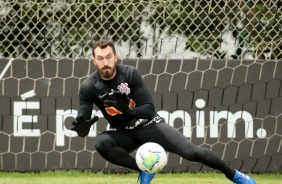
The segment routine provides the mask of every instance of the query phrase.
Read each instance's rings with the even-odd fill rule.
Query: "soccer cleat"
[[[140,172],[139,176],[138,177],[139,182],[140,180],[140,184],[150,184],[151,180],[154,178],[155,174],[155,173],[152,174],[144,172]]]
[[[255,180],[251,177],[244,174],[236,170],[235,170],[236,172],[234,176],[233,181],[234,182],[237,184],[256,184]]]

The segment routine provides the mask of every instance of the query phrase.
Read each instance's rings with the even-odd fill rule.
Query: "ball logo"
[[[140,153],[141,158],[142,156],[143,161],[143,165],[147,168],[149,169],[147,170],[152,170],[152,168],[153,168],[155,164],[159,162],[160,158],[159,152],[153,152],[149,150],[148,149],[149,154],[147,155],[142,154],[144,153]]]

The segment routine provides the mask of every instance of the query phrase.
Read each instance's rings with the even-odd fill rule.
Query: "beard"
[[[104,67],[100,69],[99,68],[99,72],[102,78],[105,79],[112,79],[115,73],[116,67],[114,66],[113,68],[109,66],[106,66]]]

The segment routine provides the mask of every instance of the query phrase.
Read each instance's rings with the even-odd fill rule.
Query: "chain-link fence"
[[[258,1],[252,0],[213,0],[209,1],[195,0],[163,0],[159,1],[153,0],[41,0],[34,1],[28,0],[0,0],[0,57],[43,58],[54,58],[68,57],[72,58],[91,57],[91,41],[103,38],[109,38],[116,42],[120,56],[124,58],[177,58],[181,57],[188,58],[198,57],[207,58],[239,58],[282,59],[282,15],[281,10],[282,2],[275,0]]]
[[[253,0],[189,0],[36,0],[0,0],[0,104],[4,107],[0,111],[0,171],[32,171],[62,169],[84,169],[96,171],[117,171],[122,168],[108,162],[98,154],[93,143],[99,133],[107,129],[107,123],[100,113],[100,122],[95,124],[88,137],[82,140],[70,128],[72,118],[76,117],[79,100],[78,93],[82,81],[97,68],[88,60],[92,56],[91,45],[93,41],[106,38],[114,41],[120,58],[118,62],[135,66],[140,72],[153,98],[156,109],[166,122],[177,129],[192,142],[213,151],[231,167],[244,172],[281,172],[282,109],[282,61],[282,0],[257,1]],[[190,162],[169,152],[169,162],[164,172],[204,172],[211,171],[211,168]],[[95,106],[92,112],[98,112]]]

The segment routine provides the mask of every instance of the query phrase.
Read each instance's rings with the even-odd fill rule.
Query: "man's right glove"
[[[75,126],[70,129],[74,131],[81,137],[83,137],[87,136],[90,130],[90,127],[100,118],[97,116],[95,116],[89,120],[85,120],[85,119],[81,114],[80,116],[76,117],[76,121],[74,121],[73,120],[72,125]]]

